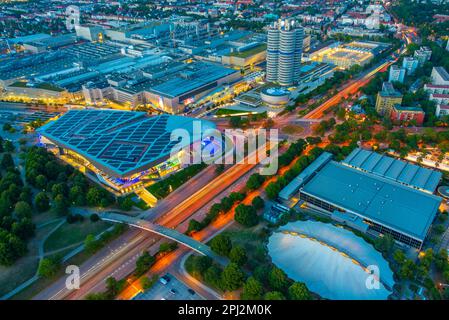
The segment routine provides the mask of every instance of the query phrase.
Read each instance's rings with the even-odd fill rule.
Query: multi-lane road
[[[99,291],[104,288],[104,282],[110,275],[120,278],[130,274],[134,269],[136,259],[142,251],[152,249],[153,254],[157,249],[160,237],[132,230],[119,240],[114,241],[113,248],[108,254],[107,250],[95,255],[97,257],[88,263],[89,269],[81,265],[82,283],[81,288],[72,292],[65,288],[65,280],[61,279],[35,297],[35,299],[80,299],[89,293]],[[234,165],[214,179],[209,179],[213,174],[214,166],[209,166],[202,173],[173,193],[155,208],[151,209],[142,216],[151,221],[170,228],[175,228],[181,225],[200,209],[210,202],[232,184],[254,168],[256,164],[241,163]],[[205,175],[208,179],[201,178]],[[129,242],[133,246],[128,246]]]
[[[65,278],[60,279],[36,296],[35,299],[82,299],[86,294],[99,291],[104,289],[104,280],[110,276],[121,278],[131,273],[135,266],[135,261],[142,251],[148,250],[153,253],[157,250],[161,238],[141,231],[132,229],[95,255],[80,267],[82,278],[81,289],[69,292],[65,287]],[[214,166],[210,166],[183,186],[171,194],[156,207],[146,212],[142,216],[150,221],[172,228],[186,227],[186,222],[204,206],[214,200],[227,189],[246,174],[255,168],[256,164],[236,164],[214,179]],[[385,70],[397,60],[389,58],[342,87],[337,94],[303,117],[304,120],[320,119],[326,110],[339,103],[342,98],[355,94],[359,89],[370,81],[378,71]],[[195,235],[196,239],[204,241],[221,231],[233,221],[233,213],[221,217],[209,227]],[[163,258],[154,266],[152,271],[165,271],[179,263],[185,255],[187,249],[182,248]],[[128,299],[139,290],[138,283],[131,285],[119,298]],[[290,116],[284,117],[288,121],[298,121],[296,114],[293,120]],[[196,284],[197,290],[203,290],[203,294],[208,294]],[[177,275],[181,277],[182,273],[178,267]],[[405,43],[400,52],[405,52]],[[278,125],[282,125],[284,121],[279,121]],[[192,282],[192,278],[184,280]]]
[[[91,283],[93,277],[104,278],[111,276],[118,278],[122,278],[129,273],[126,266],[134,265],[136,258],[145,250],[155,243],[155,236],[149,236],[147,232],[135,229],[131,229],[123,235],[112,242],[89,259],[79,266],[82,277],[82,289],[85,283]],[[158,204],[158,206],[145,212],[144,216],[151,220],[153,220],[172,209],[191,195],[192,191],[200,189],[213,180],[216,175],[214,166],[209,166],[203,170],[200,174],[189,180],[189,183],[182,186],[173,192]],[[65,278],[63,277],[51,285],[34,297],[34,299],[44,300],[51,299],[62,299],[70,293],[65,287]],[[91,289],[93,290],[98,289],[103,287],[105,283],[101,283]]]
[[[386,61],[358,79],[350,82],[338,90],[338,93],[307,114],[302,118],[307,119],[319,119],[323,118],[325,111],[332,107],[336,105],[343,99],[355,94],[373,78],[376,73],[389,67],[393,62],[389,61]]]

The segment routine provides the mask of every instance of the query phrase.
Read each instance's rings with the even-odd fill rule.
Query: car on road
[[[194,290],[190,288],[187,290],[191,295],[195,295],[196,294]]]
[[[170,291],[169,291],[172,295],[176,295],[177,291],[174,289],[170,289]]]

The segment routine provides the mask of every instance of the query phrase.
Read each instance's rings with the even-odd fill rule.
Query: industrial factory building
[[[83,86],[83,91],[86,101],[93,104],[102,103],[104,99],[110,99],[124,104],[128,103],[132,107],[142,104],[149,104],[154,107],[165,112],[173,114],[182,113],[188,104],[196,101],[205,95],[225,84],[232,84],[241,78],[240,71],[204,62],[191,63],[169,62],[150,66],[143,68],[141,73],[137,72],[132,75],[114,74],[107,76],[106,81],[100,81],[97,83],[88,83]]]
[[[281,201],[289,200],[299,189],[299,199],[308,206],[327,214],[335,220],[364,232],[377,236],[388,234],[392,235],[397,242],[415,248],[420,249],[436,216],[442,199],[433,194],[442,176],[440,172],[422,167],[373,152],[357,148],[342,162],[332,161],[328,153],[323,154],[303,172],[299,178],[292,181],[280,194]]]

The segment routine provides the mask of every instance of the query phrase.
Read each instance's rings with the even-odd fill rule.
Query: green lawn
[[[41,83],[36,86],[36,88],[47,90],[59,92],[61,92],[65,90],[61,88],[53,85],[49,83]]]
[[[75,265],[79,266],[83,264],[86,260],[92,256],[92,254],[85,251],[82,251],[73,257],[63,264],[56,274],[56,275],[48,279],[46,278],[40,278],[34,283],[17,294],[10,299],[15,300],[28,300],[30,299],[43,290],[55,281],[65,275],[65,270],[66,266],[71,265]],[[69,249],[58,253],[58,256],[63,255],[67,253],[73,249]],[[112,242],[112,239],[108,240]],[[82,225],[81,223],[77,225]]]
[[[302,127],[298,125],[287,125],[281,128],[281,132],[285,134],[298,134],[304,131],[303,127]]]
[[[223,109],[219,109],[216,113],[216,115],[230,115],[234,114],[245,113],[245,111],[241,110],[224,109],[223,107]]]
[[[241,58],[246,58],[263,51],[266,50],[267,46],[266,44],[261,44],[257,46],[247,50],[240,52],[233,52],[229,55],[232,56],[233,56]]]
[[[261,100],[259,99],[254,97],[246,94],[244,94],[240,96],[237,98],[241,101],[251,103],[257,103]]]
[[[234,226],[223,232],[223,234],[228,236],[232,239],[231,240],[236,242],[237,243],[241,244],[253,242],[254,243],[262,243],[262,240],[260,236],[252,230],[258,227],[246,229],[242,229],[244,228],[239,226]]]
[[[130,198],[133,202],[136,207],[142,210],[147,210],[149,207],[144,200],[140,199],[135,193],[132,193],[128,195],[127,194],[126,198]]]
[[[22,81],[18,81],[10,85],[12,87],[31,88],[34,88],[52,91],[61,92],[65,90],[61,88],[53,85],[49,83],[41,83],[36,85],[32,87],[31,86],[29,87],[27,86],[27,82]]]
[[[31,240],[28,245],[28,251],[26,255],[18,260],[11,266],[0,266],[0,296],[4,295],[33,276],[36,272],[38,265],[38,244],[40,240],[44,238],[46,234],[54,228],[57,222],[55,222],[41,228],[36,231],[36,237]]]
[[[46,241],[44,246],[45,252],[49,252],[63,248],[74,244],[83,242],[88,234],[92,234],[96,235],[105,230],[112,225],[111,224],[103,221],[99,221],[92,223],[87,217],[83,222],[79,222],[71,224],[65,223],[49,237]]]
[[[179,171],[171,175],[166,178],[155,183],[147,187],[147,190],[153,194],[153,195],[159,199],[165,198],[170,192],[175,190],[186,182],[205,168],[208,166],[204,163],[199,164],[194,164]]]
[[[39,225],[48,221],[54,220],[55,219],[60,218],[60,216],[52,210],[48,210],[47,212],[37,213],[33,214],[32,219],[34,224]]]
[[[266,255],[266,243],[265,245],[266,238],[259,233],[263,229],[263,224],[258,224],[257,226],[250,228],[244,228],[240,226],[235,225],[223,232],[223,234],[230,237],[233,245],[238,245],[242,246],[245,250],[247,254],[248,258],[248,263],[253,269],[258,265],[265,265],[269,266],[270,262]]]

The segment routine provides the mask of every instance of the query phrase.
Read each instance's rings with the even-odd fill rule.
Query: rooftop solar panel
[[[426,168],[387,156],[378,154],[370,151],[364,150],[360,148],[355,148],[341,163],[356,168],[362,169],[374,174],[400,182],[421,189],[426,190],[433,193],[435,190],[442,176],[441,172]]]
[[[201,121],[201,126],[203,130],[215,128],[214,124],[210,122],[187,117],[163,115],[152,117],[143,112],[134,112],[110,110],[71,110],[59,118],[38,129],[39,133],[57,144],[64,142],[64,146],[77,152],[90,161],[106,168],[109,174],[115,174],[121,176],[134,172],[140,168],[152,163],[165,160],[170,153],[171,149],[178,141],[170,142],[170,134],[172,130],[182,128],[188,131],[193,140],[193,121]]]

